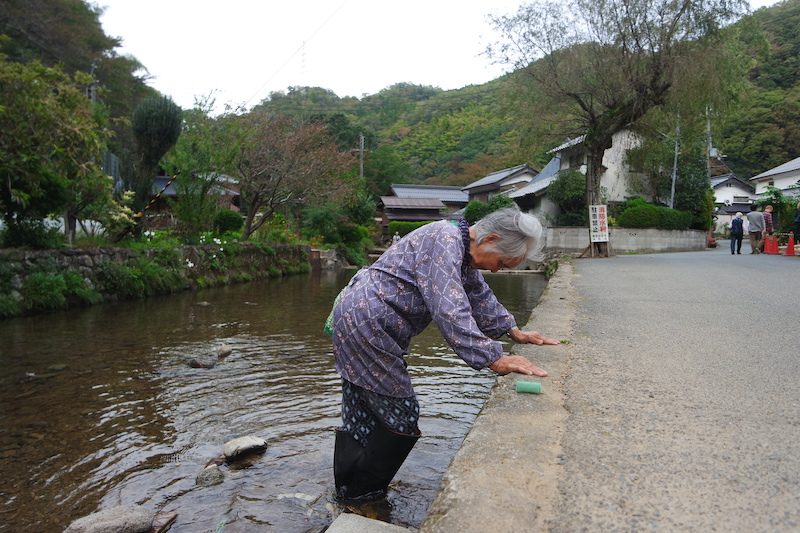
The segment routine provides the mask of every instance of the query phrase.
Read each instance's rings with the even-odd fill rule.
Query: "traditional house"
[[[559,173],[572,170],[585,174],[587,169],[587,153],[583,143],[585,135],[571,139],[548,152],[554,156],[538,176],[524,187],[508,194],[524,209],[547,221],[552,221],[558,212],[558,207],[546,198],[547,187],[558,177]],[[645,188],[644,174],[637,169],[631,168],[628,162],[628,152],[640,145],[641,139],[634,132],[623,130],[612,136],[612,146],[604,152],[599,183],[603,203],[621,202],[635,195],[649,196],[643,193]]]
[[[730,226],[731,221],[737,212],[747,214],[751,209],[752,200],[755,192],[755,187],[738,178],[732,173],[728,173],[710,178],[711,186],[715,196],[715,213],[716,217],[715,232],[724,233]]]
[[[180,192],[176,186],[176,182],[168,176],[159,175],[155,177],[151,189],[149,212],[153,213],[158,212],[163,212],[169,210],[169,199],[174,199],[179,200]],[[213,176],[215,183],[210,189],[208,194],[216,196],[220,207],[239,211],[240,205],[240,191],[238,181],[234,178],[230,176],[220,174]]]
[[[451,214],[465,207],[469,200],[468,194],[460,189],[462,187],[452,186],[426,185],[410,184],[391,184],[391,190],[395,197],[406,199],[433,199],[440,200],[445,207],[445,214]]]
[[[535,169],[526,163],[520,165],[495,172],[484,177],[461,188],[461,190],[467,193],[470,201],[475,200],[486,202],[493,196],[499,194],[508,194],[523,187],[533,180],[539,172]]]
[[[544,221],[553,220],[558,213],[559,209],[557,205],[546,197],[546,191],[550,184],[558,177],[558,173],[561,167],[561,157],[558,153],[548,163],[536,177],[523,187],[508,194],[519,205],[520,209],[527,212],[535,215]]]
[[[384,231],[391,221],[424,221],[441,220],[443,216],[442,212],[446,210],[446,206],[441,200],[434,198],[402,198],[395,196],[382,196],[379,208],[381,208],[383,214],[382,219],[382,224]]]

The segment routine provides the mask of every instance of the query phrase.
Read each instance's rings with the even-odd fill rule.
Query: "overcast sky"
[[[505,73],[505,67],[493,64],[482,53],[488,44],[498,39],[486,15],[514,13],[522,0],[232,0],[95,0],[105,11],[101,19],[106,34],[123,39],[121,53],[134,55],[148,70],[151,77],[148,83],[187,109],[192,106],[196,97],[214,93],[219,109],[223,103],[254,105],[274,91],[286,91],[289,86],[317,86],[330,89],[340,96],[364,96],[401,82],[435,86],[447,90],[486,82]],[[753,8],[774,4],[776,0],[750,0]]]

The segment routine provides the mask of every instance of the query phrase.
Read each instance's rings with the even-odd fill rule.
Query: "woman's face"
[[[476,268],[496,272],[503,268],[515,268],[523,262],[523,258],[512,258],[504,257],[494,249],[494,244],[497,240],[496,235],[490,234],[479,245],[472,241],[470,249],[470,254],[472,258],[472,265]]]

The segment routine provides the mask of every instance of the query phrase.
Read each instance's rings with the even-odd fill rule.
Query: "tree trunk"
[[[587,208],[587,214],[591,212],[590,206],[598,204],[600,200],[600,177],[602,170],[602,159],[606,148],[602,146],[587,146],[586,196]],[[592,243],[590,235],[589,251],[591,252],[591,257],[608,257],[608,250],[607,243]],[[587,224],[591,223],[587,219]]]

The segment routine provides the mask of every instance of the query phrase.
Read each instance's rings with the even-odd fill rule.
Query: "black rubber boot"
[[[341,500],[355,503],[374,501],[386,496],[388,485],[401,466],[421,435],[412,436],[396,433],[387,429],[382,424],[378,424],[364,448],[347,432],[337,428],[334,455],[334,474],[337,498]]]

